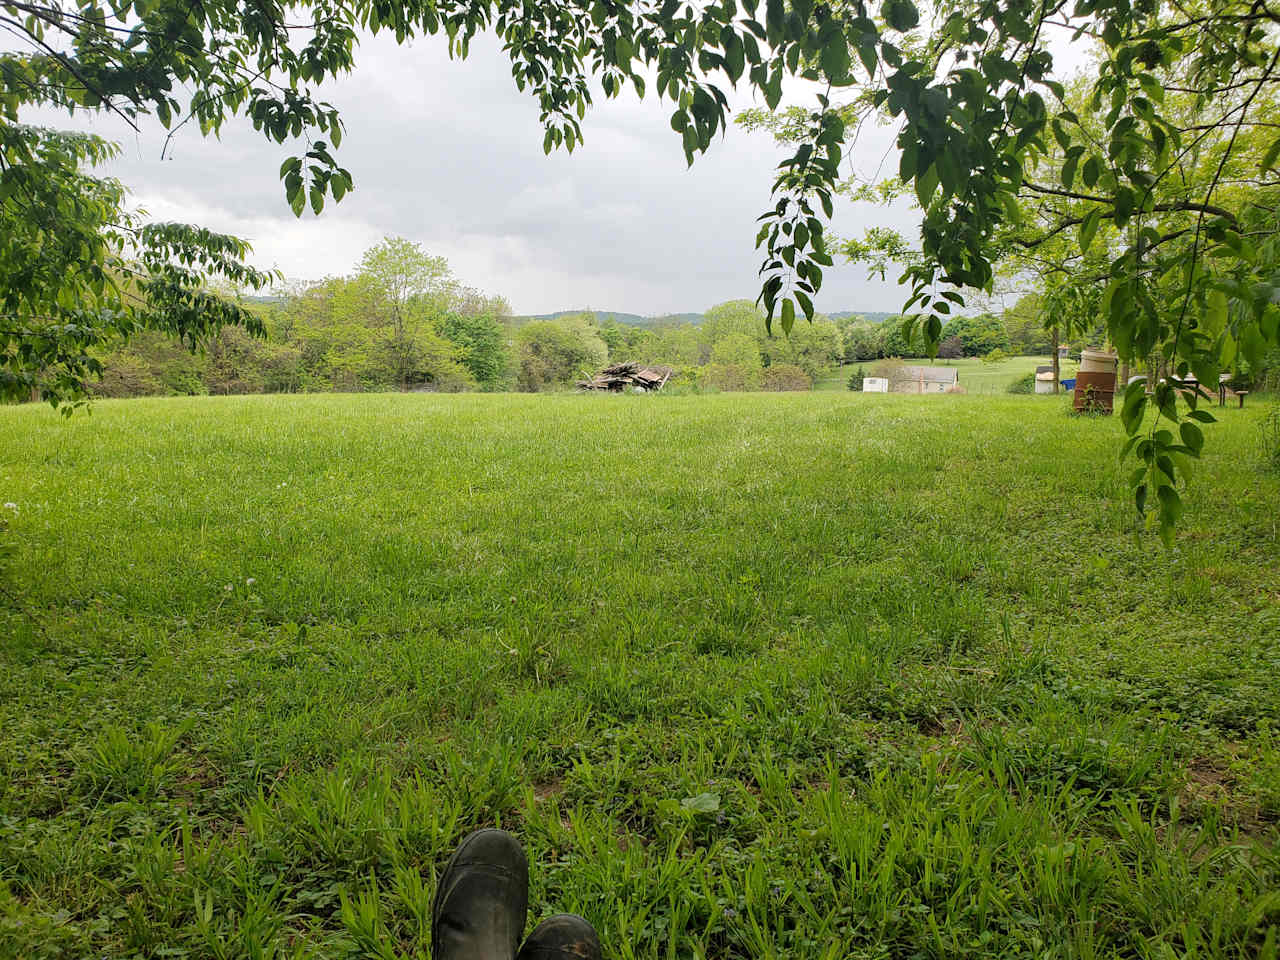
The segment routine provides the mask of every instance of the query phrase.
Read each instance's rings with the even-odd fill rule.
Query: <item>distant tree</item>
[[[620,360],[628,348],[628,339],[622,324],[611,314],[598,323],[598,334],[605,343],[611,360]]]
[[[553,320],[532,322],[519,328],[516,335],[516,382],[518,390],[536,392],[566,388],[573,380],[590,376],[608,361],[608,349],[592,322],[580,315]]]
[[[709,344],[713,344],[739,333],[756,339],[764,334],[764,314],[755,303],[749,300],[733,300],[716,305],[706,311],[700,329],[701,334]]]
[[[881,326],[863,321],[845,326],[843,330],[844,358],[845,362],[859,362],[877,359],[883,356],[884,338]]]
[[[847,382],[847,386],[848,390],[858,392],[862,391],[866,376],[865,368],[860,364],[854,368]]]
[[[799,366],[812,381],[821,376],[840,360],[843,346],[841,334],[835,324],[820,316],[810,323],[796,325],[789,334],[778,334],[763,337],[760,342],[762,356],[768,366],[783,364]]]
[[[496,316],[486,313],[466,314],[451,312],[437,319],[437,329],[443,336],[463,350],[460,361],[470,372],[475,381],[485,390],[499,389],[506,381],[511,360],[505,331]]]
[[[666,363],[679,366],[692,366],[706,362],[709,356],[709,346],[705,341],[705,334],[693,325],[687,324],[665,324],[655,329],[649,339],[643,343],[641,356],[634,358],[653,363]]]
[[[954,316],[949,320],[943,332],[943,339],[954,338],[959,339],[964,356],[984,356],[995,349],[1003,350],[1010,345],[1004,327],[998,319],[990,314]]]
[[[239,327],[226,327],[209,340],[204,350],[204,363],[198,379],[209,394],[244,394],[268,392],[294,392],[301,388],[301,352],[294,346],[276,341],[256,339]]]
[[[1013,306],[1005,310],[1000,318],[1008,340],[1010,352],[1021,355],[1044,355],[1051,351],[1052,335],[1047,325],[1054,319],[1047,314],[1045,299],[1040,293],[1023,295]]]
[[[763,365],[759,343],[756,337],[745,332],[728,334],[712,344],[710,362],[714,363],[740,366],[746,368],[761,369]]]
[[[964,343],[958,335],[953,334],[944,338],[939,345],[938,356],[944,359],[956,359],[964,356]]]
[[[699,386],[724,391],[746,391],[761,389],[764,367],[761,355],[758,337],[746,332],[730,332],[714,342],[711,347],[710,362],[699,370]]]
[[[917,357],[922,355],[922,348],[918,343],[914,343],[904,330],[902,318],[895,317],[885,320],[879,327],[881,342],[880,357]]]
[[[381,241],[366,251],[356,269],[355,280],[363,282],[368,295],[367,320],[371,325],[388,327],[388,334],[381,347],[390,362],[394,383],[401,389],[406,389],[422,376],[425,352],[424,340],[433,335],[427,329],[432,298],[441,296],[449,288],[451,277],[445,258],[428,255],[419,244],[400,237],[385,237]],[[431,344],[432,355],[439,355],[438,345]]]

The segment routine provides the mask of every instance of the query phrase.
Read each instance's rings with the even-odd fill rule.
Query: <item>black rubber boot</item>
[[[514,837],[502,830],[489,828],[476,831],[463,840],[442,872],[433,905],[432,934],[432,960],[513,960],[526,922],[528,891],[528,865],[524,851]]]
[[[516,960],[601,960],[602,948],[596,932],[586,920],[577,915],[561,914],[550,917],[539,924],[521,947]]]

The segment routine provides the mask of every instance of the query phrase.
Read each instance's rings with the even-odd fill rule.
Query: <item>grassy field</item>
[[[0,502],[13,503],[7,585],[26,613],[0,600],[0,957],[426,957],[436,870],[465,831],[496,822],[518,833],[532,858],[531,918],[566,909],[595,922],[610,958],[1275,957],[1280,909],[1280,478],[1259,469],[1260,402],[1215,425],[1175,551],[1138,532],[1117,461],[1118,421],[1067,416],[1065,398],[818,394],[706,396],[315,396],[103,402],[67,421],[40,407],[0,408]]]
[[[968,393],[985,394],[1004,394],[1011,383],[1025,374],[1033,372],[1038,365],[1052,363],[1051,356],[1013,356],[990,364],[977,357],[930,361],[921,359],[904,361],[909,364],[929,364],[954,367],[959,370],[960,383]],[[814,383],[814,390],[847,390],[847,382],[854,366],[862,366],[869,376],[875,361],[865,363],[848,365],[832,371]],[[1062,361],[1062,378],[1070,377],[1078,367],[1077,361]]]

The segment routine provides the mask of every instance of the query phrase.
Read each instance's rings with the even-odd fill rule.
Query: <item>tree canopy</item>
[[[110,186],[77,171],[102,144],[34,131],[18,123],[22,108],[34,104],[113,112],[129,120],[148,112],[172,129],[193,121],[203,133],[216,133],[231,116],[244,115],[268,138],[299,143],[279,172],[294,213],[342,198],[354,181],[333,155],[341,143],[342,119],[316,92],[321,82],[353,68],[359,32],[442,36],[452,55],[464,57],[478,32],[493,31],[503,40],[515,83],[538,100],[546,150],[580,144],[583,118],[595,95],[653,88],[673,105],[671,124],[690,163],[728,122],[727,87],[744,83],[776,109],[788,75],[816,83],[812,108],[791,114],[793,153],[781,163],[758,235],[766,322],[791,332],[798,310],[809,317],[830,258],[825,238],[848,136],[872,113],[898,123],[899,177],[924,210],[918,248],[905,267],[910,325],[935,350],[946,320],[970,290],[989,291],[1009,250],[1027,244],[1029,198],[1061,200],[1044,239],[1075,229],[1081,250],[1093,248],[1105,223],[1115,230],[1097,257],[1096,287],[1109,338],[1126,361],[1161,355],[1171,376],[1127,392],[1122,412],[1140,468],[1133,477],[1136,505],[1156,504],[1166,534],[1181,508],[1175,483],[1204,443],[1198,424],[1212,418],[1173,382],[1192,373],[1208,384],[1240,353],[1254,360],[1280,339],[1273,169],[1280,152],[1271,94],[1278,80],[1277,13],[1258,0],[947,0],[924,12],[911,0],[824,3],[805,0],[724,0],[708,4],[558,0],[515,5],[487,0],[371,0],[300,2],[134,0],[2,0],[0,21],[20,47],[0,55],[0,161],[4,226],[16,234],[2,258],[12,330],[3,343],[8,396],[30,384],[54,399],[80,389],[84,340],[115,324],[155,323],[187,337],[210,323],[252,322],[232,306],[200,300],[193,282],[202,271],[252,283],[263,278],[237,264],[238,242],[187,229],[116,228],[121,218]],[[1053,66],[1054,35],[1093,42],[1099,59],[1081,112]],[[50,284],[51,271],[24,272],[52,221],[70,226],[63,264],[85,251],[83,280]],[[141,244],[135,290],[116,279],[130,243]],[[37,383],[30,369],[43,341],[60,374]],[[127,287],[147,305],[122,321],[118,291]]]

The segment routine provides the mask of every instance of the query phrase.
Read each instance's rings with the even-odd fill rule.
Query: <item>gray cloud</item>
[[[290,150],[260,137],[244,120],[231,122],[218,141],[185,129],[174,138],[168,159],[160,159],[165,132],[151,125],[136,135],[108,118],[74,121],[122,142],[124,155],[110,167],[154,217],[198,222],[252,239],[259,263],[277,266],[295,279],[348,271],[363,249],[383,234],[401,234],[446,257],[463,281],[508,298],[518,312],[541,312],[580,306],[648,313],[700,310],[725,299],[756,295],[755,218],[766,205],[774,168],[782,154],[768,136],[733,128],[688,170],[677,137],[668,127],[670,104],[630,97],[599,101],[585,120],[586,143],[571,154],[560,151],[544,157],[536,101],[515,89],[507,62],[495,40],[477,42],[468,61],[449,61],[442,44],[428,38],[401,49],[381,38],[363,41],[356,71],[324,92],[342,111],[348,129],[337,156],[356,178],[355,192],[317,217],[293,218],[275,173]],[[862,267],[844,265],[828,271],[819,309],[895,310],[904,298],[902,288],[868,280]],[[843,203],[836,213],[835,231],[852,235],[871,223],[913,230],[913,212]],[[871,128],[862,138],[851,161],[863,172],[873,172],[891,143],[891,131]],[[67,127],[66,117],[41,116],[40,121]]]

